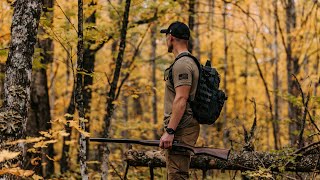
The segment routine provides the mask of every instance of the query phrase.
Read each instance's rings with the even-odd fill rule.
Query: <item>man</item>
[[[173,139],[193,146],[194,146],[199,135],[199,125],[196,119],[193,118],[193,114],[189,102],[193,100],[196,92],[199,75],[199,71],[197,65],[192,58],[185,56],[181,57],[182,53],[188,53],[188,41],[190,37],[190,31],[187,25],[179,21],[172,23],[167,29],[163,29],[159,32],[166,34],[166,39],[168,50],[168,52],[173,53],[176,58],[172,65],[166,70],[165,75],[166,84],[165,89],[164,106],[164,119],[165,131],[160,140],[160,147],[166,149],[167,176],[169,180],[188,179],[189,175],[190,153],[182,150],[172,148]],[[168,75],[172,67],[172,76]]]

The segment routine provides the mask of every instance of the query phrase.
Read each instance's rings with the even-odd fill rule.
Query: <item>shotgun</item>
[[[229,157],[230,150],[226,149],[220,149],[205,147],[194,147],[187,144],[176,141],[173,142],[173,147],[181,148],[192,151],[194,154],[199,155],[206,155],[210,156],[224,160],[228,160],[228,155]],[[160,141],[161,140],[144,140],[124,139],[119,139],[99,138],[90,138],[90,141],[93,142],[102,142],[121,143],[127,143],[138,144],[148,146],[152,146],[159,147]]]

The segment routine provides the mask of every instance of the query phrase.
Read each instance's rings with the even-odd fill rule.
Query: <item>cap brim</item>
[[[166,33],[167,35],[168,29],[162,29],[161,31],[160,29],[160,33]]]

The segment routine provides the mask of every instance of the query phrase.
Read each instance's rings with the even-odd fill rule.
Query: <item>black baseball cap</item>
[[[170,25],[167,29],[163,29],[159,32],[162,33],[171,34],[173,36],[180,39],[189,40],[190,36],[190,32],[189,27],[185,24],[181,22],[177,21],[170,24]]]

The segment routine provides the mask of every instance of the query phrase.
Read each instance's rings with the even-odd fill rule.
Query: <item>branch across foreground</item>
[[[231,152],[228,161],[222,160],[208,156],[202,155],[196,155],[191,158],[190,168],[205,170],[213,169],[228,170],[233,170],[252,171],[259,170],[259,168],[269,169],[270,172],[294,171],[299,172],[312,172],[320,170],[320,166],[319,161],[320,157],[319,150],[314,150],[302,156],[301,154],[287,154],[283,152],[278,152],[273,153],[269,152],[250,152],[246,151],[241,153]],[[165,167],[166,164],[164,154],[160,151],[146,151],[128,150],[125,154],[125,160],[129,166],[142,167]]]
[[[271,172],[281,172],[285,171],[304,172],[312,172],[320,170],[320,142],[316,142],[302,148],[293,152],[288,150],[269,152],[248,151],[238,152],[232,151],[229,156],[229,150],[224,150],[224,152],[228,152],[227,158],[218,157],[211,154],[194,151],[195,156],[192,156],[190,166],[191,168],[204,170],[215,169],[228,170],[255,171],[261,168],[266,169]],[[124,160],[128,163],[129,166],[142,167],[165,167],[166,165],[165,159],[163,151],[157,151],[153,150],[149,151],[140,151],[131,149],[126,151]],[[101,142],[128,143],[138,144],[152,146],[157,146],[158,140],[139,140],[117,139],[95,138],[91,138],[90,141]],[[217,150],[211,148],[202,148],[205,149]],[[192,151],[192,149],[188,148],[187,149]],[[196,148],[203,149],[198,147]]]

